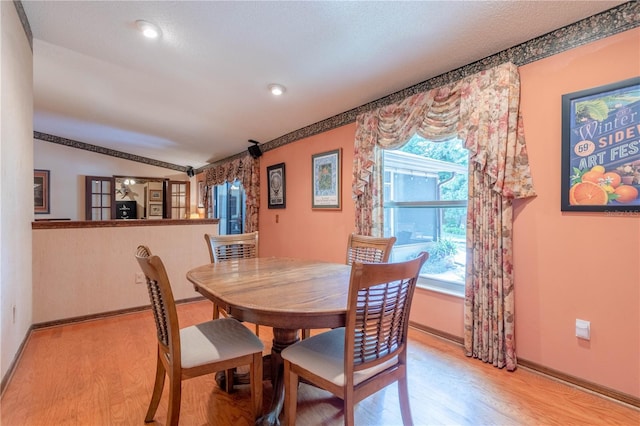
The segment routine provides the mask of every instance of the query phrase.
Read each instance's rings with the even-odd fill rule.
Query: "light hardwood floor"
[[[152,313],[146,311],[38,330],[31,335],[14,374],[1,399],[0,425],[4,426],[79,425],[142,425],[153,385],[156,341]],[[461,346],[412,329],[409,353],[409,382],[413,420],[418,425],[640,425],[640,411],[559,382],[522,368],[511,373],[465,357]],[[220,391],[211,375],[183,382],[181,425],[251,425],[248,389],[242,388],[231,394]],[[302,384],[299,391],[298,425],[332,425],[343,424],[339,401],[321,390]],[[356,424],[369,426],[401,424],[396,385],[392,385],[358,404],[356,408]],[[180,305],[178,309],[181,327],[208,320],[211,314],[211,303],[204,301]],[[165,424],[167,405],[166,389],[155,419],[157,424]],[[260,334],[268,351],[272,337],[268,327],[261,327]],[[270,383],[264,382],[266,408],[271,394]]]

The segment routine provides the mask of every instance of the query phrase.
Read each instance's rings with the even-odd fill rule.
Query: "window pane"
[[[422,269],[421,278],[427,280],[429,285],[436,287],[443,283],[455,283],[454,288],[461,290],[464,283],[466,254],[466,203],[468,196],[468,153],[460,140],[454,139],[444,142],[432,142],[416,136],[400,150],[384,151],[384,236],[395,236],[397,240],[391,255],[391,261],[401,261],[413,258],[423,251],[429,252],[430,256]]]
[[[215,217],[219,219],[219,232],[221,235],[228,234],[239,234],[244,232],[245,205],[246,199],[244,190],[239,180],[232,183],[227,183],[215,186],[214,195],[214,205]]]

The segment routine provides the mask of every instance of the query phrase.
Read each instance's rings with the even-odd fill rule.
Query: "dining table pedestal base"
[[[268,410],[263,416],[256,420],[255,424],[264,426],[279,425],[279,416],[282,411],[284,400],[283,360],[281,356],[281,351],[299,340],[299,329],[286,329],[274,328],[273,331],[274,336],[270,359],[270,368],[272,387],[272,395],[271,404]],[[265,371],[268,368],[264,366]]]

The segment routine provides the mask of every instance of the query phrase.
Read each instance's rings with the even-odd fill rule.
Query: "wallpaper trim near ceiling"
[[[32,53],[33,51],[33,37],[31,28],[25,11],[21,1],[19,0],[14,0],[13,2],[20,20],[24,31],[29,43]]]
[[[62,145],[69,147],[80,149],[132,161],[187,173],[188,166],[182,166],[152,159],[145,157],[127,153],[79,141],[68,139],[45,133],[34,131],[34,139]]]
[[[524,65],[612,35],[626,31],[640,26],[640,3],[636,1],[631,1],[601,13],[577,22],[457,69],[451,71],[353,109],[287,134],[261,145],[262,151],[267,151],[307,137],[333,129],[340,126],[354,122],[357,116],[362,113],[395,103],[412,95],[445,85],[471,75],[507,62],[511,62],[518,66]],[[204,167],[206,168],[215,165],[215,163]]]

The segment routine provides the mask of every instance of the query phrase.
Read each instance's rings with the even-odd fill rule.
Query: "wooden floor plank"
[[[92,425],[139,425],[143,423],[154,380],[156,348],[155,326],[150,311],[135,313],[34,331],[28,340],[13,376],[2,397],[0,408],[1,426]],[[408,367],[412,414],[415,425],[640,425],[640,411],[633,408],[521,368],[514,372],[508,372],[466,357],[460,345],[411,329]],[[218,388],[212,375],[184,381],[181,416],[181,425],[251,425],[249,388],[243,387],[229,395]],[[322,390],[301,383],[299,392],[298,425],[341,425],[343,420],[340,401]],[[397,386],[392,385],[358,404],[355,411],[356,424],[370,426],[401,425]],[[181,305],[178,309],[182,327],[207,320],[211,317],[211,303],[203,301]],[[166,421],[167,395],[165,390],[154,423],[162,426]],[[270,329],[263,326],[259,334],[269,352],[272,338]],[[265,408],[271,395],[270,383],[264,382]]]

